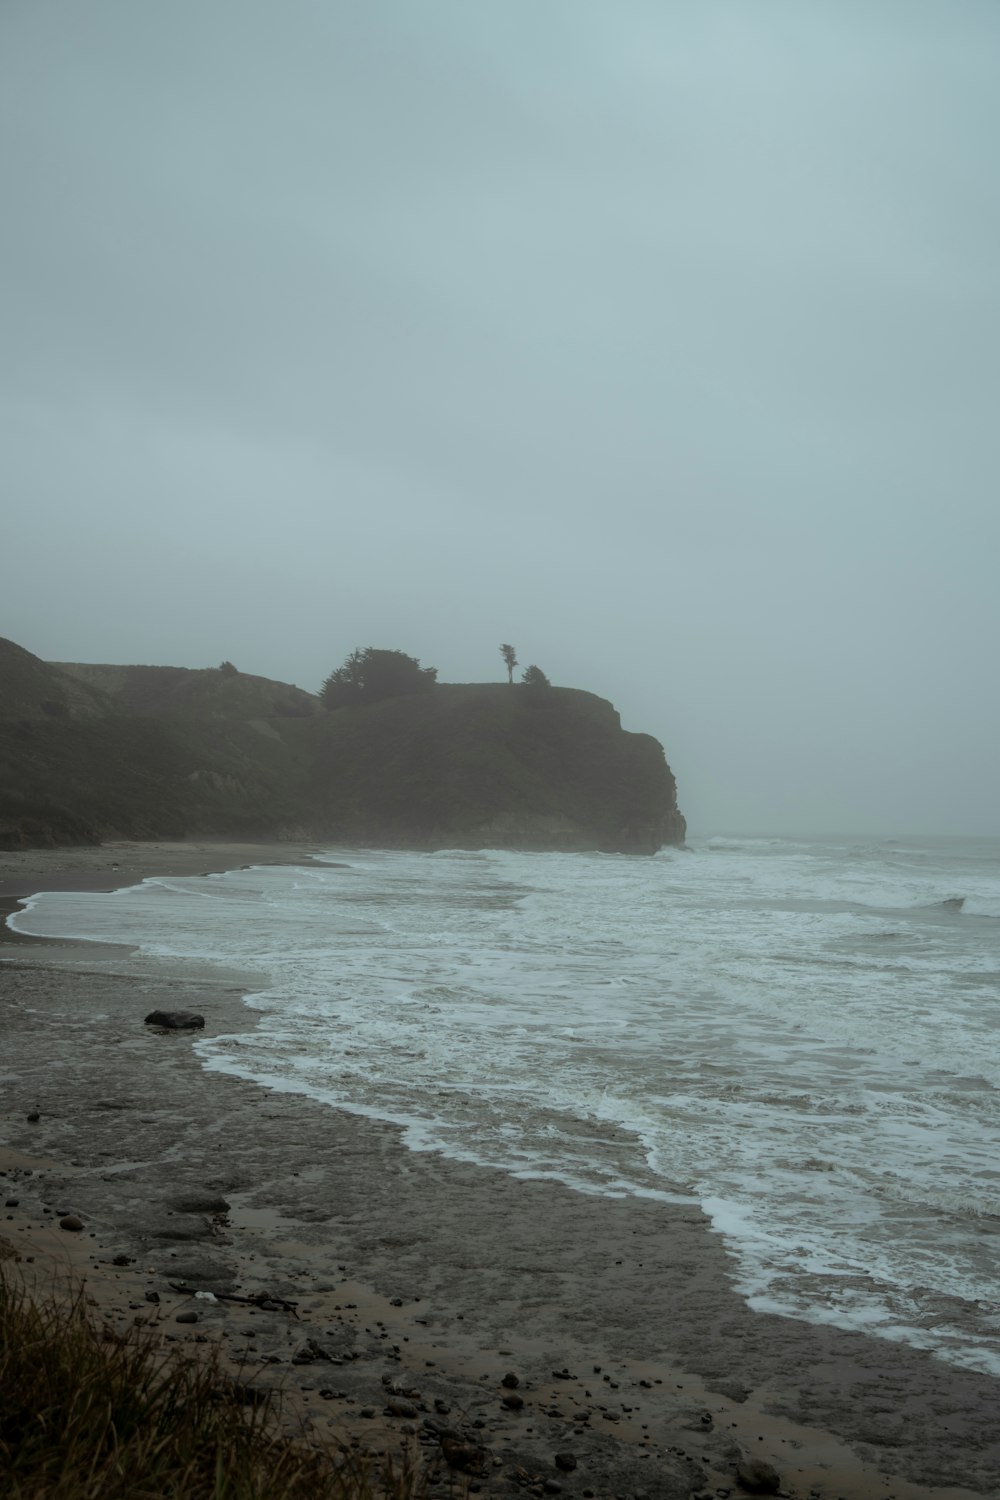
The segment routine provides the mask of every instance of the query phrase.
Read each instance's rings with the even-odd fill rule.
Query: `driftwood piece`
[[[257,1306],[260,1307],[265,1304],[272,1304],[298,1318],[296,1302],[289,1301],[276,1295],[264,1292],[257,1293],[251,1296],[213,1291],[212,1296],[217,1300]],[[209,1289],[192,1287],[179,1283],[169,1282],[172,1290],[183,1295],[194,1296]]]

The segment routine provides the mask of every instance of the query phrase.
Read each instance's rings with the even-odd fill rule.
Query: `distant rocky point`
[[[319,698],[298,688],[239,672],[228,663],[214,669],[46,663],[12,642],[0,640],[0,848],[26,848],[118,838],[301,838],[389,847],[490,847],[647,853],[684,840],[685,822],[677,808],[675,783],[659,743],[650,736],[624,732],[611,704],[584,691],[526,684],[430,684],[426,692],[326,710]]]

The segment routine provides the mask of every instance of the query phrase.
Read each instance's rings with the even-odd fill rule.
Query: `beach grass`
[[[0,1267],[0,1492],[9,1500],[214,1500],[408,1500],[418,1500],[425,1485],[417,1466],[402,1464],[376,1470],[372,1463],[331,1446],[318,1449],[281,1432],[271,1398],[257,1394],[225,1374],[216,1349],[165,1352],[156,1329],[144,1325],[119,1334],[93,1317],[81,1288],[36,1301],[6,1267]]]

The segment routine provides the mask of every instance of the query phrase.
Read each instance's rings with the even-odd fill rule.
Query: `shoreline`
[[[202,1068],[188,1034],[158,1035],[142,1025],[153,1008],[197,1008],[206,1015],[206,1036],[253,1027],[238,975],[136,959],[128,949],[15,937],[0,947],[0,1029],[4,1098],[0,1188],[19,1203],[4,1210],[0,1233],[41,1288],[70,1271],[86,1275],[88,1295],[117,1327],[152,1314],[175,1339],[220,1338],[234,1356],[251,1351],[255,1384],[285,1378],[289,1415],[301,1414],[316,1433],[343,1432],[356,1449],[417,1442],[425,1419],[464,1423],[490,1451],[483,1489],[512,1492],[514,1471],[560,1483],[566,1495],[690,1494],[732,1487],[740,1454],[773,1463],[789,1495],[827,1500],[955,1500],[996,1491],[1000,1441],[993,1434],[1000,1381],[946,1364],[908,1346],[750,1311],[733,1290],[725,1247],[697,1208],[585,1196],[562,1186],[407,1150],[396,1127]],[[0,902],[45,889],[114,889],[153,876],[307,861],[319,845],[208,844],[138,845],[0,854]],[[211,1290],[233,1285],[298,1303],[297,1316],[173,1294],[170,1281]],[[42,1205],[80,1213],[86,1233],[64,1233]],[[503,1407],[501,1376],[516,1371],[524,1409]],[[171,1321],[181,1308],[199,1310],[198,1334]],[[310,1339],[333,1358],[291,1363]],[[577,1456],[572,1473],[552,1467],[555,1452]],[[390,1400],[414,1415],[385,1414]]]
[[[98,846],[77,846],[0,852],[0,901],[16,903],[20,899],[47,891],[110,891],[160,876],[198,876],[224,872],[252,865],[309,863],[325,845],[314,840],[276,841],[196,840],[151,842],[112,841]]]

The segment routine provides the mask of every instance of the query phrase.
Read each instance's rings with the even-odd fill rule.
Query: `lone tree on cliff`
[[[508,679],[509,683],[513,684],[513,672],[517,664],[516,652],[514,646],[504,642],[499,648],[508,672]]]
[[[433,687],[438,671],[435,667],[422,668],[418,660],[400,651],[367,647],[352,652],[341,666],[333,671],[323,684],[320,696],[325,707],[331,709],[377,701],[387,698],[429,691]]]

